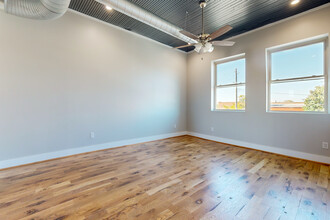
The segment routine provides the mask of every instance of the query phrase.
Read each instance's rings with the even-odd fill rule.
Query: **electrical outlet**
[[[177,124],[174,124],[174,128],[177,128]]]
[[[214,131],[214,127],[212,127],[210,128],[213,133]]]
[[[325,149],[329,149],[328,144],[328,142],[322,142],[322,148]]]
[[[95,132],[91,132],[90,134],[90,138],[93,139],[95,138]]]

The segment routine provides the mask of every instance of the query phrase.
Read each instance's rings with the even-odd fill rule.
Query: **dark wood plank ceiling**
[[[303,0],[298,4],[294,6],[290,5],[290,0],[209,0],[208,4],[205,10],[205,32],[210,33],[227,24],[232,25],[234,29],[218,39],[223,39],[243,33],[283,19],[294,15],[330,2],[330,0]],[[158,30],[125,15],[115,11],[107,11],[103,5],[93,0],[71,0],[70,8],[77,11],[142,35],[150,38],[167,45],[175,47],[186,43]],[[132,2],[177,26],[197,35],[201,33],[201,10],[198,4],[198,0],[129,0]],[[181,49],[189,52],[193,47]]]

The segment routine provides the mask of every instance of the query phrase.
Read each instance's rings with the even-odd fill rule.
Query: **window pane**
[[[271,85],[271,111],[324,111],[324,79],[319,80],[301,81],[295,82],[277,83]]]
[[[237,94],[236,91],[236,86],[232,86],[234,87],[217,88],[216,93],[216,109],[231,109],[236,110],[234,109],[244,110],[245,108],[245,86],[237,86]],[[236,94],[237,96],[237,109],[236,106]]]
[[[232,84],[236,83],[236,69],[237,71],[237,83],[245,83],[245,59],[240,59],[238,60],[237,60],[220,64],[217,65],[217,85],[225,85]]]
[[[235,109],[235,99],[236,101],[235,94],[235,87],[228,87],[226,88],[217,88],[216,93],[216,109]]]
[[[315,75],[324,75],[324,42],[319,43],[287,50],[283,51],[277,52],[272,53],[271,58],[271,66],[272,80],[302,77],[310,76]]]

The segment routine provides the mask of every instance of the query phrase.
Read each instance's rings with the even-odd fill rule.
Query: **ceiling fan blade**
[[[233,46],[235,43],[236,42],[230,41],[212,41],[211,43],[215,46]]]
[[[186,45],[175,47],[177,49],[183,48],[187,47],[194,46],[194,44],[190,44]]]
[[[181,30],[180,33],[186,36],[195,40],[198,40],[199,39],[198,36],[195,35],[187,31],[183,30]]]
[[[223,27],[214,32],[209,36],[210,40],[212,40],[226,33],[232,29],[233,28],[229,25],[227,25]]]

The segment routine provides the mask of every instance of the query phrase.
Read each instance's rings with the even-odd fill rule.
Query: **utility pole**
[[[235,90],[235,95],[236,99],[235,103],[235,107],[237,110],[238,104],[238,99],[237,94],[238,96],[237,80],[237,76],[238,72],[237,74],[237,68],[235,68],[235,85],[236,83]]]

